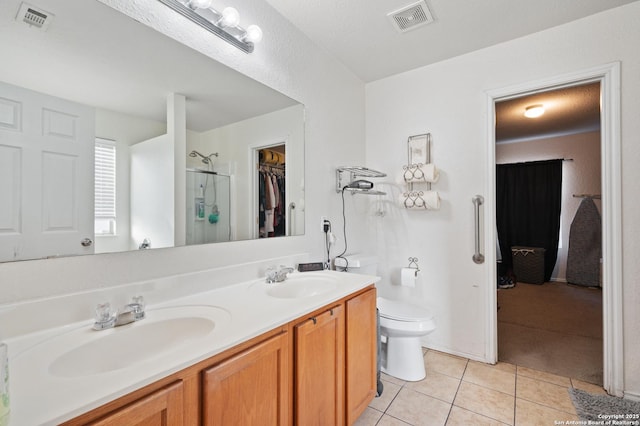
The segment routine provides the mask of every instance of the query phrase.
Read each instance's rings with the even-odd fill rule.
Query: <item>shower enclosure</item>
[[[192,169],[187,169],[186,184],[186,241],[187,245],[230,241],[231,236],[230,217],[230,177],[211,171]]]

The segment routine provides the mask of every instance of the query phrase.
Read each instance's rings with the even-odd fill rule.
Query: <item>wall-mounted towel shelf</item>
[[[341,166],[336,169],[336,192],[349,191],[353,194],[357,193],[371,195],[385,195],[385,192],[372,189],[352,188],[347,186],[359,178],[373,178],[386,177],[386,174],[369,168],[358,166]]]

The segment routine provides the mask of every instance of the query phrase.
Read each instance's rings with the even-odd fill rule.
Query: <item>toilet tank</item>
[[[358,273],[368,275],[377,275],[377,259],[375,255],[357,254],[353,254],[351,255],[347,255],[335,258],[334,262],[336,270],[344,272],[346,267],[346,272]]]

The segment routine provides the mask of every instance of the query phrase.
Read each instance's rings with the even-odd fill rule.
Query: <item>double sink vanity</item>
[[[142,320],[98,331],[93,329],[94,320],[87,320],[10,338],[11,414],[9,425],[63,424],[68,425],[112,425],[127,424],[210,425],[253,424],[267,425],[352,424],[374,397],[376,389],[376,277],[330,271],[289,273],[283,282],[268,283],[262,278],[186,295],[147,306]]]

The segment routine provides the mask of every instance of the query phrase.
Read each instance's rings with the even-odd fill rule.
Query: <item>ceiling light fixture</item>
[[[526,107],[524,114],[525,117],[530,118],[536,118],[541,116],[545,113],[545,109],[543,105],[541,104],[535,104],[537,105],[533,105]]]
[[[159,0],[160,2],[214,34],[247,53],[253,52],[255,43],[261,42],[263,34],[261,29],[256,25],[249,25],[246,30],[239,25],[240,20],[240,16],[237,10],[232,7],[227,7],[221,13],[211,7],[212,0]]]

